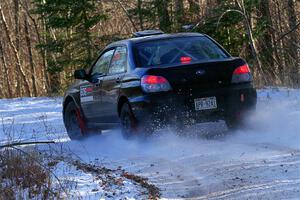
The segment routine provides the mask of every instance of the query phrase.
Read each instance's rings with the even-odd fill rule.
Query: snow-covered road
[[[90,137],[83,141],[69,141],[62,123],[61,110],[61,98],[52,99],[46,98],[28,98],[8,100],[0,100],[0,116],[2,120],[0,133],[1,143],[13,140],[54,140],[58,142],[57,146],[66,154],[70,154],[80,159],[84,162],[104,166],[115,169],[120,166],[127,171],[137,175],[149,178],[149,181],[159,188],[163,198],[218,199],[300,199],[300,90],[270,88],[259,91],[259,100],[257,112],[249,121],[249,129],[231,133],[227,131],[223,122],[216,123],[200,124],[186,130],[186,136],[178,136],[170,129],[160,130],[152,137],[146,140],[124,140],[121,136],[119,130],[108,130],[101,135]]]

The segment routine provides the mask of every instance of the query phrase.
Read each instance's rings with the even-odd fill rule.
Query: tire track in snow
[[[255,154],[249,157],[253,152],[247,152],[242,156],[239,151],[236,155],[231,155],[228,160],[219,158],[226,156],[226,152],[219,151],[211,155],[208,153],[210,148],[214,148],[215,142],[213,141],[202,154],[196,153],[193,155],[186,154],[178,156],[178,158],[173,158],[155,155],[136,157],[128,159],[114,160],[115,164],[121,165],[126,169],[144,177],[148,177],[151,182],[162,190],[162,198],[188,198],[195,197],[196,199],[202,196],[207,197],[209,193],[217,194],[223,191],[235,191],[236,194],[239,188],[242,190],[248,187],[258,188],[254,185],[268,185],[268,182],[278,182],[278,186],[270,187],[265,187],[266,190],[272,190],[267,193],[271,197],[278,193],[280,182],[283,181],[283,186],[288,191],[285,193],[291,194],[295,193],[297,187],[300,188],[299,180],[291,184],[291,187],[286,183],[288,179],[300,173],[300,152],[296,149],[290,149],[275,145],[271,148],[265,148],[265,144],[241,144],[244,149],[255,149]],[[250,195],[251,191],[250,188],[240,195]],[[261,191],[259,195],[264,195]]]
[[[247,199],[254,198],[258,198],[257,193],[259,192],[265,194],[271,192],[275,193],[274,192],[278,193],[283,191],[292,190],[290,189],[297,191],[298,194],[300,194],[299,186],[300,184],[300,179],[296,179],[298,180],[276,180],[268,183],[262,184],[257,184],[249,185],[233,189],[215,192],[200,197],[192,198],[195,199],[225,199],[223,198],[230,199],[234,198],[237,199],[243,197],[244,199],[247,194]],[[276,199],[280,199],[279,195],[278,197],[277,195]],[[287,197],[285,196],[281,196],[285,198]],[[272,197],[269,198],[272,199]],[[269,191],[272,190],[274,191]]]

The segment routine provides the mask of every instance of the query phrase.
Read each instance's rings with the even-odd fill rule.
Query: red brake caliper
[[[79,124],[79,127],[81,131],[81,134],[84,135],[87,131],[86,124],[85,126],[85,121],[82,116],[79,109],[77,107],[76,109],[76,117]]]

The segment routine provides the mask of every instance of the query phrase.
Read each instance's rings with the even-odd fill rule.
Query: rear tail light
[[[146,75],[141,78],[141,86],[144,92],[149,93],[158,92],[162,92],[171,90],[171,87],[169,83],[165,78],[161,76]]]
[[[244,64],[246,65],[243,65],[235,69],[233,74],[245,74],[250,73],[250,69],[248,65],[249,64]]]
[[[254,79],[253,78],[249,67],[248,64],[244,64],[246,65],[243,65],[235,69],[233,73],[232,80],[231,82],[233,83],[237,83],[250,82]]]

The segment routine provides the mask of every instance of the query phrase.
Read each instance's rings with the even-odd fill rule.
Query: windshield
[[[195,63],[203,61],[223,59],[229,57],[220,47],[211,40],[206,37],[202,36],[200,37],[194,37],[176,38],[144,42],[136,44],[136,52],[137,62],[138,66],[143,67],[165,66]]]

